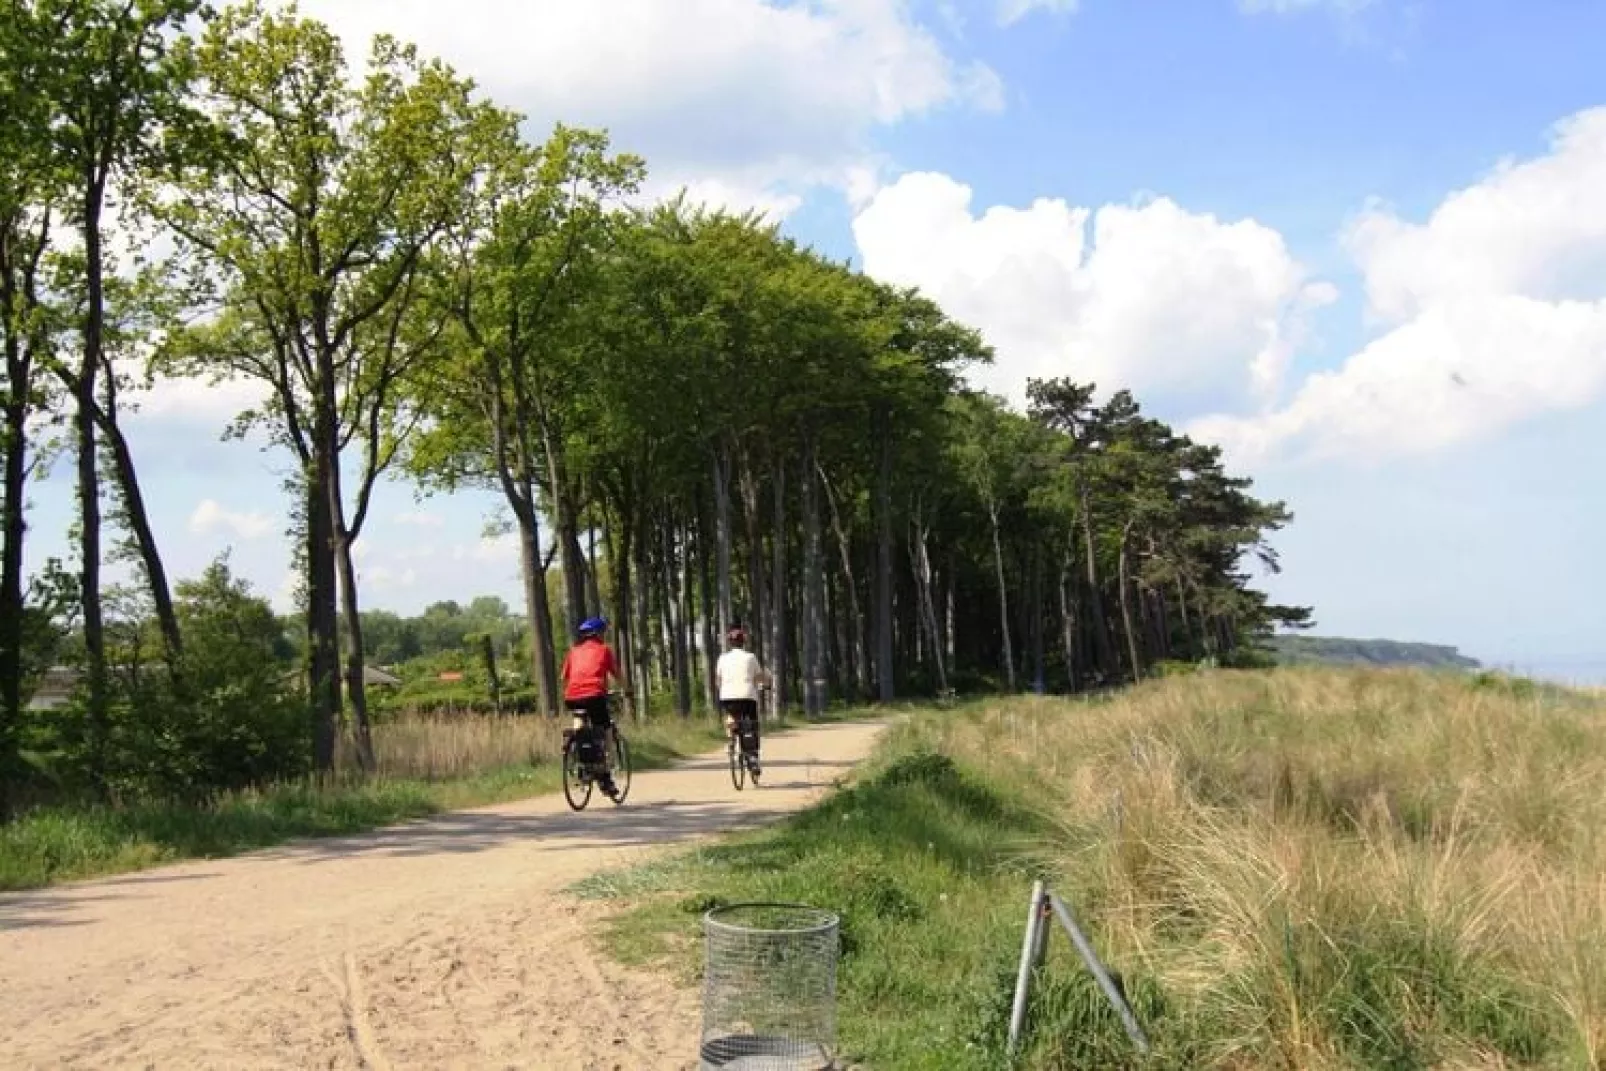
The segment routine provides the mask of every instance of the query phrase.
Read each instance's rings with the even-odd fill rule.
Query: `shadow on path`
[[[605,800],[594,800],[588,811],[522,815],[466,812],[450,814],[357,837],[305,842],[260,854],[266,858],[291,860],[306,864],[376,855],[404,857],[484,852],[518,842],[541,842],[542,851],[590,850],[667,844],[771,821],[791,812],[782,808],[768,808],[746,796],[738,801],[683,803],[671,800],[627,804],[617,808]],[[796,788],[814,787],[798,782]]]

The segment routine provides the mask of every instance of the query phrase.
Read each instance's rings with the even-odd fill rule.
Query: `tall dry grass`
[[[1151,979],[1165,996],[1164,1044],[1173,1065],[1229,1067],[1602,1067],[1606,1046],[1606,704],[1594,697],[1492,678],[1312,669],[1259,674],[1218,673],[1157,682],[1106,702],[1011,701],[986,705],[966,716],[922,721],[909,732],[1037,798],[1059,833],[1036,849],[1091,919],[1127,975]]]
[[[470,714],[466,715],[410,715],[373,726],[373,742],[377,771],[381,776],[404,779],[439,780],[469,776],[520,764],[555,761],[562,743],[559,719],[529,716],[509,717]],[[349,744],[342,748],[342,766],[350,766],[356,759]]]
[[[377,775],[383,779],[442,781],[477,776],[524,765],[541,766],[556,764],[560,755],[563,729],[571,723],[567,716],[557,717],[466,714],[434,715],[410,714],[373,725],[373,739]],[[711,718],[656,717],[643,723],[626,721],[620,726],[632,746],[632,753],[652,764],[675,757],[713,748],[722,738]],[[341,741],[338,767],[349,775],[358,773],[355,751],[349,739]]]

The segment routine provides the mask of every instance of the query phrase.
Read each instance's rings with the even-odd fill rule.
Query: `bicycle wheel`
[[[570,735],[565,741],[562,753],[562,771],[563,791],[569,806],[575,811],[581,811],[588,805],[593,788],[593,782],[580,760],[578,735]]]
[[[631,766],[628,746],[624,737],[615,725],[611,732],[613,768],[612,772],[616,793],[613,800],[616,806],[624,803],[628,795],[631,782]]]
[[[739,792],[743,789],[746,771],[746,765],[745,756],[738,747],[734,737],[728,744],[728,754],[731,778],[734,786]]]

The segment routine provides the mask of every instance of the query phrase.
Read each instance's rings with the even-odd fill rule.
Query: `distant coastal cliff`
[[[1294,635],[1281,635],[1271,638],[1270,647],[1278,662],[1286,664],[1307,664],[1312,663],[1405,666],[1475,670],[1483,667],[1479,661],[1461,654],[1456,647],[1375,639],[1357,639]]]

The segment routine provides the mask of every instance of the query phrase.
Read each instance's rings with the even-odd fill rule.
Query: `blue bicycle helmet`
[[[581,638],[595,635],[599,635],[605,631],[608,623],[605,619],[599,616],[590,618],[582,622],[578,629],[578,633]]]

